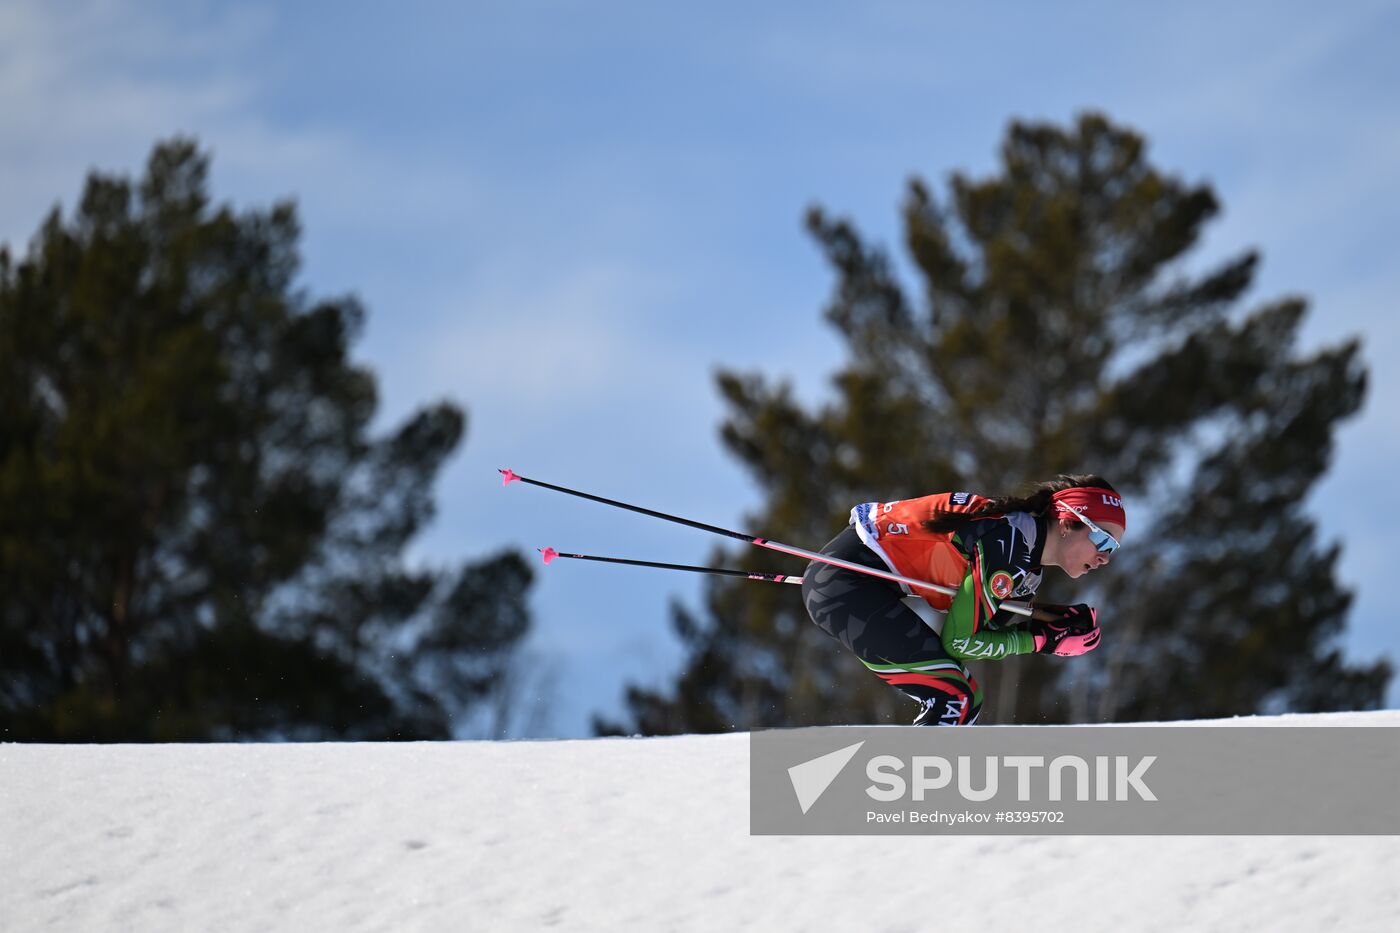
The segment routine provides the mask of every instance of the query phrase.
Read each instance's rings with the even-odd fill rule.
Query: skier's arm
[[[1034,635],[1023,629],[991,631],[984,624],[998,612],[1001,600],[993,591],[994,577],[1005,576],[1007,582],[1002,588],[1009,595],[1012,575],[1008,568],[988,566],[980,541],[967,574],[953,599],[943,628],[942,637],[945,649],[956,658],[967,660],[997,660],[1014,655],[1034,653],[1036,649]]]

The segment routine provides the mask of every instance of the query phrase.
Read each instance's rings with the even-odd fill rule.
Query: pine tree
[[[71,220],[53,210],[20,262],[0,250],[0,621],[0,740],[96,741],[279,737],[308,739],[441,737],[502,677],[529,622],[523,599],[532,574],[517,554],[505,553],[451,570],[410,570],[401,552],[433,513],[432,479],[464,435],[465,413],[448,402],[421,409],[383,437],[369,436],[377,395],[373,374],[348,358],[365,313],[351,297],[312,302],[296,288],[298,223],[291,203],[243,213],[209,203],[206,157],[188,140],[157,145],[140,182],[93,173]]]
[[[1051,570],[1042,600],[1100,604],[1104,646],[1081,659],[1027,657],[973,666],[987,693],[984,722],[1097,721],[1208,717],[1276,710],[1356,709],[1378,705],[1390,674],[1386,664],[1348,665],[1336,646],[1351,598],[1334,577],[1339,546],[1322,543],[1300,505],[1329,462],[1335,428],[1362,402],[1366,378],[1356,339],[1303,356],[1293,345],[1307,302],[1294,296],[1241,308],[1260,258],[1250,250],[1200,274],[1189,271],[1192,250],[1220,206],[1210,186],[1188,184],[1153,167],[1138,133],[1087,113],[1073,127],[1012,122],[996,175],[975,180],[955,172],[942,200],[921,179],[911,181],[902,212],[908,257],[921,282],[915,298],[884,251],[865,242],[851,224],[813,208],[807,224],[836,271],[837,284],[825,316],[846,342],[849,359],[834,379],[834,399],[813,410],[758,374],[721,373],[718,384],[731,410],[722,438],[760,484],[767,503],[745,526],[777,539],[817,547],[841,529],[852,504],[963,489],[994,495],[1061,472],[1100,472],[1126,495],[1131,518],[1125,545],[1108,568],[1075,585]],[[629,689],[632,729],[651,733],[839,722],[907,721],[912,708],[810,623],[794,593],[725,581],[710,588],[705,619],[681,611],[676,624],[688,654],[674,693]],[[767,554],[747,552],[732,557],[754,568],[776,569]]]

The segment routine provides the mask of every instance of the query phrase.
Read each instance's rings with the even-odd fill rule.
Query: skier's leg
[[[964,725],[974,723],[981,704],[981,691],[967,670],[944,650],[940,636],[912,609],[903,603],[903,592],[892,582],[814,561],[807,567],[802,588],[805,606],[816,624],[854,653],[873,672],[922,704],[916,725]],[[861,543],[853,528],[848,528],[822,549],[822,553],[883,570],[880,559]]]
[[[953,726],[974,724],[980,712],[982,695],[977,683],[963,668],[957,671],[904,672],[895,674],[879,673],[881,677],[920,702],[922,706],[912,724],[923,726]]]

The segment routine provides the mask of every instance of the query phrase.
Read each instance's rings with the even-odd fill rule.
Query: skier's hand
[[[1086,604],[1076,604],[1071,606],[1058,606],[1054,607],[1060,617],[1056,622],[1067,628],[1071,634],[1085,634],[1098,626],[1096,609]]]
[[[1053,607],[1062,611],[1058,618],[1050,620],[1032,618],[1027,627],[1034,637],[1037,652],[1066,656],[1080,655],[1096,648],[1101,638],[1101,631],[1097,626],[1095,610],[1084,603],[1068,607]]]
[[[1049,653],[1063,657],[1082,655],[1098,646],[1101,639],[1101,630],[1096,627],[1085,633],[1067,633],[1054,640],[1047,639],[1044,643],[1037,636],[1037,650],[1043,653]]]
[[[1044,621],[1054,621],[1075,631],[1086,631],[1097,624],[1095,609],[1087,604],[1066,605],[1042,603],[1034,603],[1033,608],[1034,617]]]

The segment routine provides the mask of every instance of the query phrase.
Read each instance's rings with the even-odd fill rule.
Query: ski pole
[[[696,566],[650,561],[560,552],[553,548],[538,548],[546,565],[559,558],[567,558],[692,572],[743,578],[758,581],[801,585],[805,579],[799,576],[762,572],[752,572],[734,569]],[[1050,620],[1060,618],[1057,614],[1032,607],[1035,618]],[[1002,603],[1014,612],[1019,603]],[[918,597],[910,596],[905,599],[914,599]]]
[[[752,580],[802,585],[803,577],[784,574],[746,571],[737,569],[717,568],[600,556],[561,552],[549,547],[539,549],[546,565],[558,558],[566,558],[631,565],[746,578]]]
[[[935,591],[948,596],[955,596],[959,590],[953,587],[921,580],[774,541],[661,512],[522,476],[509,469],[500,469],[504,485],[517,481],[673,522],[739,540],[781,553],[900,583],[906,586]],[[1000,603],[1003,608],[1020,615],[1031,616],[1033,611],[1030,605],[1008,602]]]

